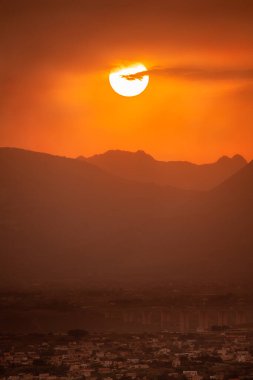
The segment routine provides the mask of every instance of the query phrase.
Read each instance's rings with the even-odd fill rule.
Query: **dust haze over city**
[[[253,379],[253,284],[252,279],[253,255],[253,113],[253,3],[249,0],[156,0],[35,0],[0,0],[0,316],[0,380],[80,380],[153,379],[206,380]]]

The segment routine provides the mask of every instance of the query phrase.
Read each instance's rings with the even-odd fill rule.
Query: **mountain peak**
[[[241,155],[239,154],[234,155],[231,159],[234,161],[235,161],[239,162],[243,164],[247,164],[247,162],[245,158]]]
[[[246,165],[247,163],[247,162],[243,156],[238,154],[234,155],[235,156],[230,157],[226,155],[220,157],[217,161],[217,163],[233,163],[231,162],[237,163],[241,165]]]
[[[217,163],[220,163],[227,162],[231,159],[226,155],[224,155],[220,157],[217,161]]]
[[[134,154],[139,157],[146,158],[146,159],[150,159],[154,160],[154,158],[150,155],[145,152],[146,151],[141,150],[137,150]]]
[[[89,158],[96,158],[100,157],[109,158],[132,158],[145,159],[154,160],[154,158],[150,155],[146,153],[146,152],[142,150],[138,150],[134,152],[122,150],[109,150],[101,154],[97,154]]]

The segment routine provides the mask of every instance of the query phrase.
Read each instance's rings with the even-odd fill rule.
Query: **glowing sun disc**
[[[141,64],[131,66],[124,68],[122,68],[112,71],[109,76],[109,81],[111,86],[116,93],[123,96],[129,97],[136,96],[142,93],[146,88],[148,84],[149,80],[149,75],[141,75],[138,77],[134,77],[135,74],[140,73],[147,71],[147,68]]]

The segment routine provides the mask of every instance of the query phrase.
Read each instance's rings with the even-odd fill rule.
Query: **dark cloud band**
[[[249,81],[253,80],[253,68],[232,68],[234,69],[226,68],[197,67],[189,66],[179,66],[181,67],[155,68],[151,69],[147,71],[139,72],[135,74],[121,76],[128,80],[133,80],[137,79],[141,80],[146,75],[165,75],[171,77],[188,80],[197,81],[216,81],[220,80],[245,81]]]

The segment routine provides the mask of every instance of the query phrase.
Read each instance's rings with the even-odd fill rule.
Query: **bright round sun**
[[[111,71],[109,78],[110,85],[117,94],[128,97],[136,96],[142,93],[146,88],[148,84],[149,80],[149,75],[144,73],[148,70],[143,64],[134,65],[127,67],[121,68]]]

